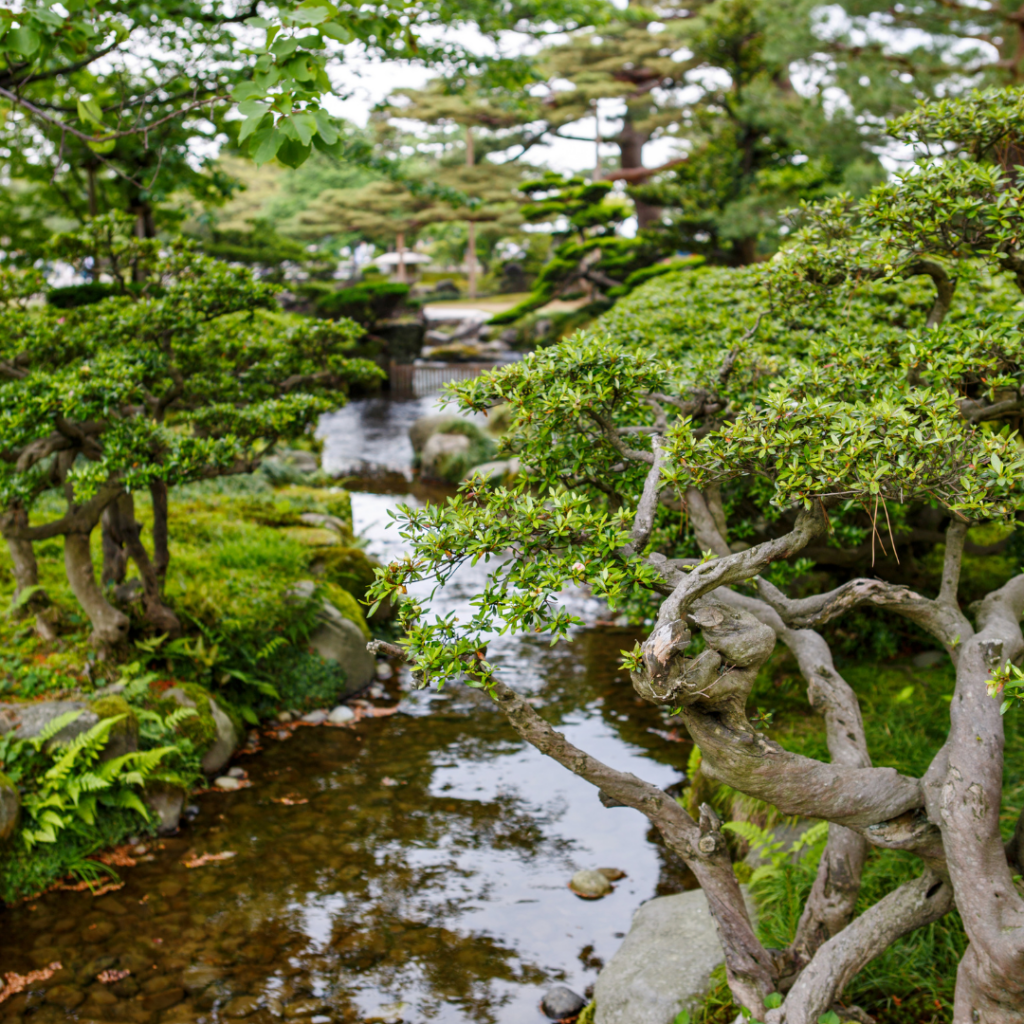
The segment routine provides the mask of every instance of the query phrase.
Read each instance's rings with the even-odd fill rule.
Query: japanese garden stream
[[[483,695],[465,688],[415,692],[405,670],[388,680],[378,705],[399,711],[343,728],[312,727],[265,731],[262,753],[238,758],[252,785],[235,792],[211,791],[193,798],[198,812],[178,835],[136,846],[121,888],[96,897],[87,892],[52,892],[0,912],[0,969],[22,973],[60,962],[59,985],[0,1006],[12,1023],[53,1024],[67,1020],[170,1024],[241,1019],[257,1024],[283,1019],[312,1023],[403,1020],[407,1024],[540,1024],[540,995],[553,982],[584,992],[617,947],[637,906],[653,896],[690,887],[684,868],[657,844],[639,813],[602,807],[595,790],[521,742]],[[570,645],[550,646],[543,637],[501,639],[488,652],[507,680],[532,696],[546,718],[596,756],[666,787],[680,780],[689,746],[673,740],[657,710],[636,700],[618,656],[635,638],[630,629],[588,624]],[[398,470],[410,465],[406,428],[433,403],[366,399],[324,419],[324,469],[345,473],[361,459]],[[403,549],[386,510],[427,498],[413,484],[353,484],[354,523],[373,553],[386,560]],[[566,887],[574,870],[600,867],[626,868],[628,873],[603,900],[582,900]],[[445,612],[469,602],[484,566],[457,576],[434,605]],[[600,609],[576,597],[581,617],[592,623]],[[203,855],[232,854],[188,867]]]

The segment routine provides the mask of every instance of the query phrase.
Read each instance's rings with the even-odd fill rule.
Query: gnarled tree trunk
[[[158,630],[173,636],[181,635],[181,624],[174,612],[163,602],[162,581],[141,540],[141,524],[135,519],[133,495],[124,492],[105,509],[103,514],[104,560],[104,584],[108,583],[107,571],[109,547],[111,568],[119,574],[112,578],[119,583],[124,581],[127,559],[131,559],[137,567],[143,586],[143,601],[146,619]],[[166,517],[163,528],[166,534]]]
[[[4,534],[12,561],[15,580],[14,599],[18,598],[25,590],[39,587],[38,566],[32,542],[19,534],[28,526],[28,517],[25,509],[19,506],[11,510],[0,519],[0,530]],[[37,591],[27,603],[26,609],[34,614],[36,629],[42,640],[53,641],[58,638],[53,623],[47,613],[49,599],[44,591]]]
[[[90,547],[91,530],[67,532],[64,538],[65,569],[71,589],[93,625],[92,642],[99,646],[114,645],[126,639],[129,627],[129,618],[109,603],[101,588],[97,585]]]

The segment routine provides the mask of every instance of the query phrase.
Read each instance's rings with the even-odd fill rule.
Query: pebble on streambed
[[[558,1021],[571,1020],[578,1016],[587,1004],[586,1000],[575,992],[565,986],[555,986],[546,992],[541,1003],[541,1010],[550,1019]]]
[[[570,890],[578,896],[588,899],[597,899],[610,894],[613,890],[609,875],[616,879],[625,877],[625,873],[615,869],[584,869],[575,873],[569,883]]]

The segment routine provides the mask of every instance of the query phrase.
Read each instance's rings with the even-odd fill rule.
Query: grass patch
[[[371,634],[359,603],[374,567],[353,538],[349,495],[335,485],[319,488],[303,483],[274,488],[265,476],[259,475],[206,482],[172,491],[169,510],[170,564],[164,598],[182,620],[186,635],[173,641],[153,636],[143,619],[139,602],[119,605],[131,617],[130,641],[102,662],[88,642],[91,628],[70,591],[64,571],[62,541],[52,539],[35,545],[41,581],[57,612],[59,642],[50,645],[37,637],[31,620],[0,615],[0,700],[85,699],[109,682],[128,681],[127,697],[143,750],[164,745],[173,747],[162,766],[187,790],[198,776],[199,758],[210,742],[196,717],[170,727],[161,724],[178,707],[160,696],[169,686],[204,687],[241,729],[286,708],[304,711],[333,704],[346,692],[345,667],[322,659],[309,648],[308,637],[318,625],[321,602],[328,599],[369,638]],[[30,851],[18,833],[0,851],[0,900],[7,902],[35,893],[68,876],[87,877],[103,870],[88,855],[152,828],[137,810],[103,805],[92,822],[77,820],[61,831],[58,843],[40,842]],[[10,737],[0,741],[0,771],[10,770],[25,802],[45,784],[42,777],[52,758],[40,753],[31,758]],[[0,603],[12,601],[15,580],[6,547],[0,547]],[[135,508],[145,542],[152,536],[152,510],[148,495],[138,495]],[[97,580],[102,562],[101,532],[96,528],[91,539]],[[293,590],[300,579],[318,582],[312,597],[297,596]],[[321,519],[303,520],[308,513],[331,518],[326,529]],[[40,508],[38,516],[60,510]],[[324,555],[340,551],[340,561]]]

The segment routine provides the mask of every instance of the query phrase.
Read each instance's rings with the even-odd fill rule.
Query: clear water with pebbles
[[[177,835],[151,845],[135,867],[122,870],[125,886],[103,896],[58,891],[0,912],[0,971],[24,974],[58,960],[64,966],[55,976],[0,1005],[0,1016],[15,1024],[60,1024],[65,1021],[176,1024],[245,1020],[257,1024],[403,1020],[408,1024],[527,1024],[544,1020],[538,1006],[544,987],[559,982],[583,992],[615,948],[640,902],[693,884],[680,863],[663,849],[637,812],[602,807],[595,790],[523,744],[481,694],[463,687],[434,693],[412,691],[407,675],[398,674],[378,704],[399,707],[398,713],[345,728],[299,728],[286,740],[268,730],[261,754],[239,759],[253,785],[235,792],[202,794],[197,818]],[[541,638],[499,640],[489,651],[509,681],[533,695],[543,714],[582,746],[609,762],[667,787],[679,779],[689,747],[666,739],[659,712],[636,699],[617,658],[635,639],[630,631],[606,627],[582,629],[574,644],[551,647]],[[387,558],[402,549],[385,510],[411,497],[356,492],[353,511],[373,550]],[[583,901],[566,888],[573,871],[587,867],[627,868],[610,897]],[[353,403],[327,447],[360,453],[360,403]],[[471,598],[479,569],[460,575],[440,598],[444,609],[457,608]],[[387,407],[378,403],[363,406],[372,419],[374,455],[387,431]],[[412,412],[397,405],[390,430],[400,439]],[[234,853],[233,857],[189,869],[189,855]],[[101,971],[127,972],[120,981],[98,981]],[[596,609],[571,597],[585,617]]]

